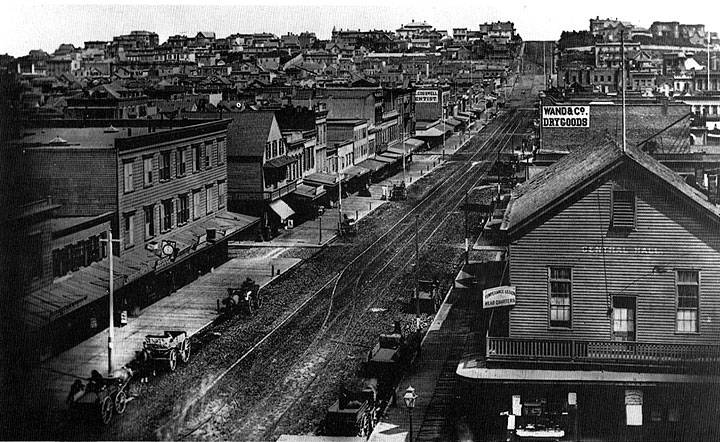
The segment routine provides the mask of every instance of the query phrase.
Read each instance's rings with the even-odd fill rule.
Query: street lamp
[[[413,409],[414,409],[417,396],[415,393],[415,389],[411,386],[408,386],[404,395],[403,398],[405,405],[408,410],[410,431],[409,432],[409,438],[410,442],[412,442],[413,431],[412,416]]]
[[[319,225],[319,236],[318,245],[322,245],[322,216],[324,213],[324,206],[319,206],[317,210],[317,213]]]

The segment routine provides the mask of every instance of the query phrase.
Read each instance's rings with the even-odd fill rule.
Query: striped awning
[[[278,214],[282,221],[284,221],[296,213],[281,199],[278,200],[271,202],[269,206],[272,210]]]

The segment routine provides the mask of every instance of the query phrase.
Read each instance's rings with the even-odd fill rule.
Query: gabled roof
[[[510,238],[519,235],[534,221],[555,210],[560,209],[596,180],[622,165],[628,163],[637,165],[667,184],[669,189],[714,219],[720,221],[720,208],[709,202],[706,196],[685,182],[681,177],[652,157],[634,146],[628,146],[624,153],[618,144],[611,140],[605,140],[597,144],[590,144],[567,155],[514,190],[505,213],[501,229],[507,231]]]
[[[237,151],[228,151],[228,156],[263,156],[272,126],[275,122],[275,117],[274,112],[268,111],[261,111],[257,112],[244,112],[231,114],[234,121],[228,128],[228,138],[234,140],[230,149],[237,149]]]

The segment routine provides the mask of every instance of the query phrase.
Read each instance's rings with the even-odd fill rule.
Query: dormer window
[[[611,228],[615,230],[634,230],[636,226],[636,208],[634,192],[615,187],[612,191],[612,203],[611,224]]]

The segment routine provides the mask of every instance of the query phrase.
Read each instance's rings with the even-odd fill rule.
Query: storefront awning
[[[454,118],[448,118],[447,120],[446,118],[445,124],[453,127],[453,128],[458,126],[462,124],[462,122]]]
[[[398,155],[400,157],[402,157],[403,153],[403,147],[401,142],[400,144],[390,147],[388,147],[386,152]],[[406,140],[405,145],[405,150],[404,154],[406,154],[406,155],[410,153],[413,146],[409,143]]]
[[[297,160],[286,155],[283,156],[266,161],[263,167],[267,169],[281,168],[293,163]]]
[[[393,158],[386,156],[376,154],[374,158],[373,159],[380,162],[387,164],[395,163],[396,159],[397,158]]]
[[[319,198],[326,194],[325,187],[321,185],[316,187],[314,186],[303,184],[298,184],[294,192],[291,193],[291,194],[305,199],[314,200]]]
[[[213,216],[207,217],[184,227],[174,229],[166,234],[159,236],[145,247],[140,244],[130,252],[114,258],[114,288],[118,290],[146,275],[166,270],[211,247],[215,244],[259,222],[259,218],[223,211]],[[109,283],[109,258],[87,265],[49,286],[30,293],[21,300],[21,316],[30,329],[39,329],[76,310],[106,296]],[[165,241],[170,241],[178,252],[171,256],[165,256],[159,247],[151,247],[151,244],[161,245]],[[215,234],[215,241],[207,241],[207,229],[212,229]]]
[[[428,144],[425,141],[414,138],[409,138],[411,139],[406,140],[406,144],[413,146],[414,147],[410,150],[412,151],[419,150],[423,148]]]
[[[282,221],[284,221],[296,213],[281,199],[276,200],[270,203],[270,207],[274,212],[278,214]]]
[[[399,153],[389,149],[380,153],[380,155],[396,160],[401,159],[403,155],[401,150]]]
[[[466,116],[462,115],[457,115],[455,118],[465,123],[468,123],[470,120],[470,118]]]
[[[386,163],[372,159],[367,159],[359,163],[359,165],[372,171],[372,172],[376,172],[383,168],[384,167]]]
[[[337,176],[333,175],[319,172],[310,174],[303,178],[303,182],[310,185],[315,186],[322,185],[328,187],[337,186]]]
[[[423,130],[416,130],[415,136],[418,137],[439,137],[443,136],[443,132],[442,130],[437,128],[438,127],[431,127],[431,128]]]
[[[347,179],[350,179],[363,176],[372,172],[368,169],[358,165],[353,165],[344,170],[343,173]]]

